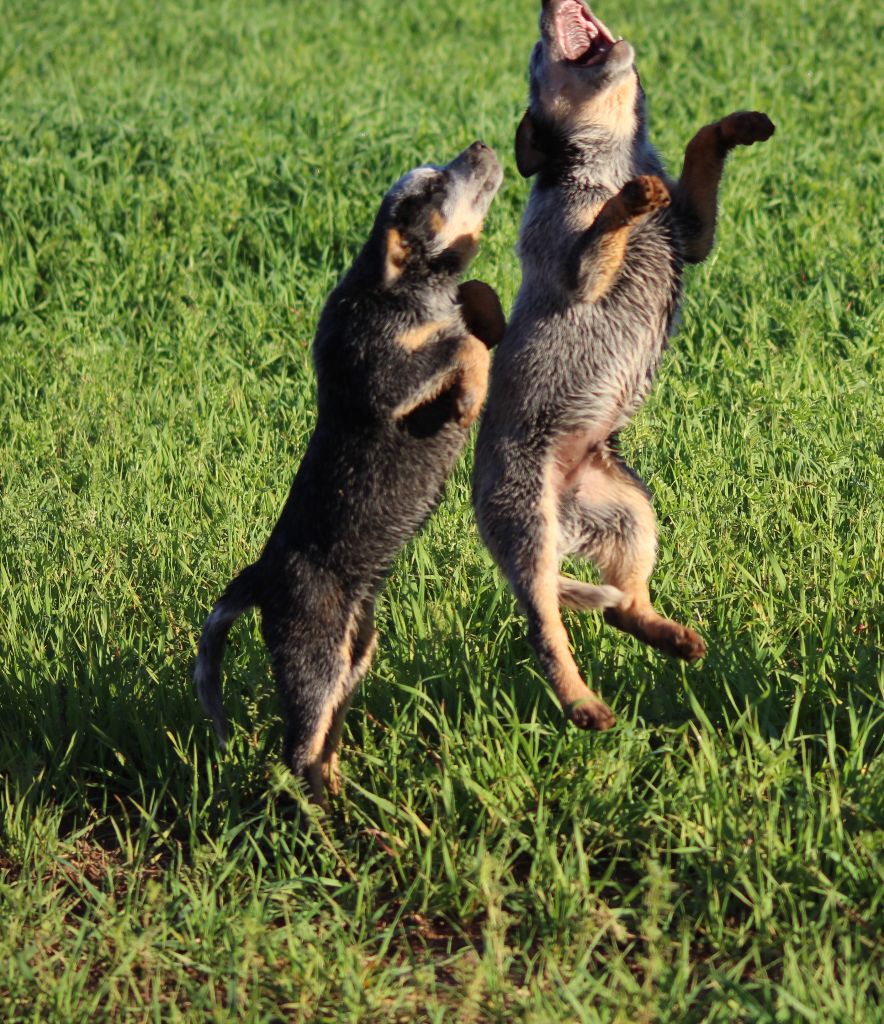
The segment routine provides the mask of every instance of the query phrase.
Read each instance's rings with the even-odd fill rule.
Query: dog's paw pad
[[[765,113],[751,111],[744,111],[731,114],[720,122],[721,137],[727,146],[746,146],[769,139],[775,133],[775,126]]]
[[[592,696],[573,702],[567,709],[567,714],[574,725],[580,729],[596,731],[604,731],[613,727],[616,722],[616,717],[607,705],[597,697]]]
[[[654,175],[644,175],[629,181],[623,188],[620,193],[630,217],[639,217],[668,206],[671,200],[669,191],[662,179]]]

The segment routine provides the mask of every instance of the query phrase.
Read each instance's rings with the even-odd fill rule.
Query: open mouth
[[[559,46],[565,60],[573,64],[585,67],[602,63],[605,59],[616,41],[612,34],[602,22],[579,0],[566,0],[557,9],[555,25]]]

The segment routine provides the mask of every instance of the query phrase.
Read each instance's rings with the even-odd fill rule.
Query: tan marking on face
[[[573,105],[572,119],[575,126],[600,126],[611,132],[615,137],[628,138],[635,134],[636,126],[635,104],[638,84],[635,74],[629,74],[621,83],[582,102],[578,99]]]
[[[600,92],[590,91],[574,69],[556,65],[550,73],[550,84],[541,97],[541,104],[549,117],[563,124],[566,130],[577,130],[599,126],[618,138],[631,138],[637,130],[635,107],[638,85],[637,76],[633,73],[627,74],[621,82]]]
[[[436,321],[429,321],[414,328],[408,329],[396,337],[396,343],[408,351],[415,351],[421,348],[436,334],[451,327],[451,320],[440,320]]]
[[[441,249],[446,250],[453,248],[466,251],[477,246],[483,223],[483,217],[470,197],[464,194],[459,196],[453,210],[445,217],[436,211],[432,216],[431,225]]]

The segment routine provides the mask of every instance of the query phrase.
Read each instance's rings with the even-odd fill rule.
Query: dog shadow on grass
[[[265,858],[273,858],[280,829],[291,833],[313,819],[299,782],[280,766],[282,728],[274,687],[256,621],[246,620],[234,633],[225,673],[225,697],[235,733],[228,753],[220,752],[190,685],[192,654],[186,639],[152,667],[141,651],[117,651],[100,656],[83,636],[54,676],[46,659],[17,667],[20,679],[39,680],[38,686],[7,686],[0,704],[0,769],[14,792],[63,807],[72,831],[90,820],[111,819],[186,847],[211,834],[241,843],[252,821],[252,840]],[[599,687],[618,715],[619,726],[603,740],[583,739],[563,716],[535,664],[517,614],[492,628],[487,622],[438,624],[423,642],[383,633],[377,659],[349,714],[342,755],[346,797],[371,810],[373,800],[389,798],[398,785],[434,785],[446,768],[446,749],[466,750],[522,730],[537,737],[538,759],[524,770],[543,772],[546,744],[620,743],[635,726],[664,736],[692,721],[718,731],[752,708],[762,734],[775,738],[787,725],[797,697],[801,699],[799,728],[818,732],[824,712],[831,709],[832,682],[797,693],[789,651],[775,658],[745,635],[709,634],[709,653],[699,665],[685,667],[591,621],[579,627],[569,621],[578,661],[591,685]],[[836,689],[873,670],[871,651],[860,650],[857,660],[839,670]],[[344,836],[352,825],[341,799],[335,803],[330,829]]]

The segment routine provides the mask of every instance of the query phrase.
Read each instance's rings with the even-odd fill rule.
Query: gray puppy
[[[714,237],[717,189],[729,149],[769,138],[775,128],[764,114],[742,111],[701,129],[688,146],[680,180],[668,179],[647,135],[644,100],[630,43],[616,39],[580,0],[544,0],[540,21],[541,35],[530,61],[530,106],[517,131],[516,154],[520,173],[537,176],[522,223],[518,246],[524,278],[493,365],[488,404],[478,436],[473,496],[482,537],[510,583],[527,616],[530,641],[567,715],[580,728],[607,729],[615,722],[611,710],[586,685],[572,655],[559,608],[604,609],[606,621],[669,654],[693,661],[706,651],[696,631],[658,615],[652,605],[647,584],[656,559],[656,521],[646,486],[617,454],[615,439],[647,395],[677,315],[683,263],[702,261],[710,251]],[[593,561],[604,583],[596,587],[560,576],[559,563],[566,553]]]

